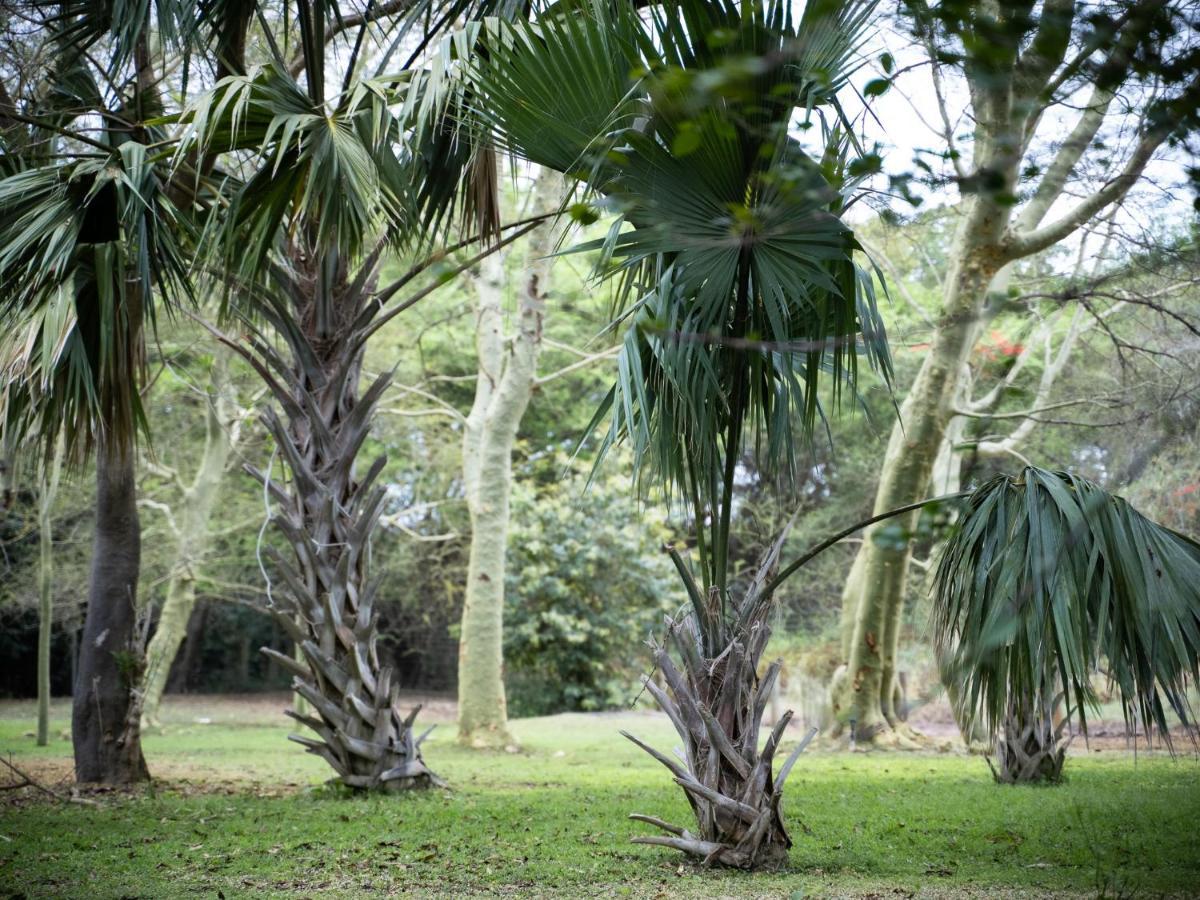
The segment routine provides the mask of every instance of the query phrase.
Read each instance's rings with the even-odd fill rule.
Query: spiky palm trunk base
[[[1017,717],[1010,715],[996,741],[996,763],[988,762],[997,783],[1008,784],[1057,783],[1061,781],[1066,751],[1073,737],[1063,733],[1069,719],[1062,717],[1056,725],[1051,714],[1037,717],[1033,722],[1022,722]]]
[[[268,608],[300,649],[302,661],[265,647],[263,651],[295,676],[292,689],[311,705],[312,715],[289,709],[287,715],[310,728],[314,735],[289,734],[289,738],[327,761],[342,783],[352,788],[390,792],[443,784],[423,763],[420,746],[432,727],[416,737],[412,728],[420,705],[406,713],[399,706],[399,688],[392,667],[381,665],[377,652],[376,582],[368,576],[370,537],[382,511],[386,488],[375,484],[386,460],[378,457],[361,479],[355,476],[355,460],[369,432],[373,411],[390,381],[389,373],[381,374],[360,397],[358,390],[365,336],[372,315],[364,310],[374,260],[352,283],[339,271],[330,288],[320,288],[319,279],[297,280],[295,295],[317,297],[301,307],[295,326],[280,315],[275,326],[290,348],[292,359],[286,360],[264,341],[251,339],[253,354],[244,353],[267,382],[288,419],[269,409],[262,417],[292,477],[286,487],[260,471],[250,468],[278,505],[272,521],[293,549],[288,556],[268,550],[283,583],[271,587]],[[333,297],[320,298],[321,290],[330,290]]]
[[[681,673],[665,647],[652,643],[653,658],[667,685],[665,691],[647,677],[644,685],[670,719],[684,744],[682,758],[673,760],[625,732],[621,733],[667,767],[683,790],[696,817],[695,832],[648,815],[634,814],[630,818],[654,825],[668,834],[634,837],[633,842],[671,847],[711,864],[747,869],[776,868],[785,864],[792,843],[779,810],[783,785],[794,763],[817,731],[812,729],[774,776],[772,771],[777,750],[793,713],[789,709],[775,724],[760,753],[758,742],[763,715],[782,663],[773,661],[760,680],[756,671],[770,631],[764,622],[754,623],[741,637],[733,639],[715,658],[704,657],[691,615],[678,622],[668,622],[668,635],[684,665]]]

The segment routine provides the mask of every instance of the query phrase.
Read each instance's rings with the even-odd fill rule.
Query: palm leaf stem
[[[935,504],[967,497],[971,495],[972,491],[961,491],[925,499],[880,513],[855,523],[816,544],[805,553],[782,569],[766,586],[761,593],[765,596],[771,596],[783,582],[819,554],[858,531],[878,522]]]

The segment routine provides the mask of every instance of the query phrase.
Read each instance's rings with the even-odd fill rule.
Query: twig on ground
[[[87,799],[64,795],[42,784],[12,763],[10,759],[0,758],[0,762],[24,781],[22,783],[0,786],[0,790],[9,790],[27,787],[32,787],[63,803],[76,803],[86,805],[96,805],[94,801]]]

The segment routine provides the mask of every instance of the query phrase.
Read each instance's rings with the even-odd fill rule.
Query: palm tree
[[[1076,720],[1086,734],[1088,710],[1098,706],[1092,678],[1103,669],[1121,702],[1128,727],[1157,730],[1170,742],[1168,708],[1187,725],[1192,719],[1186,693],[1188,678],[1200,678],[1200,544],[1144,517],[1122,499],[1077,476],[1029,467],[1017,476],[997,476],[969,496],[961,522],[945,548],[935,574],[933,627],[944,678],[958,686],[956,712],[965,733],[978,722],[997,737],[995,779],[1007,783],[1060,780],[1065,755],[1064,726]]]
[[[812,3],[795,23],[788,2],[686,1],[637,9],[625,4],[559,4],[532,25],[495,26],[489,38],[487,62],[478,66],[477,112],[499,145],[528,160],[567,173],[619,217],[606,239],[579,248],[600,250],[602,275],[616,278],[627,304],[618,317],[627,324],[616,383],[592,423],[610,422],[600,455],[619,440],[631,444],[640,487],[662,483],[694,525],[699,574],[675,548],[670,550],[689,600],[687,611],[667,624],[666,643],[652,648],[668,687],[645,683],[678,731],[686,752],[678,762],[627,735],[670,770],[697,816],[695,832],[650,816],[634,815],[668,833],[634,840],[673,847],[711,863],[749,868],[782,862],[791,843],[780,813],[781,789],[804,742],[775,773],[776,755],[791,713],[782,716],[760,749],[760,721],[780,664],[760,671],[781,537],[751,578],[734,578],[729,559],[730,527],[739,458],[754,452],[761,470],[787,478],[795,470],[796,421],[806,436],[823,417],[817,389],[822,377],[832,379],[834,403],[856,384],[859,351],[887,378],[890,363],[870,277],[856,264],[857,243],[841,217],[847,191],[845,143],[822,115],[840,121],[835,95],[846,81],[871,5]],[[809,155],[792,128],[797,111],[824,136],[819,159]]]
[[[122,8],[109,17],[93,6],[66,3],[49,19],[46,68],[31,80],[26,94],[6,100],[5,175],[0,184],[0,419],[7,433],[29,439],[50,459],[60,438],[68,461],[77,466],[93,458],[97,485],[94,552],[71,717],[77,780],[126,783],[148,778],[140,743],[137,686],[142,655],[135,630],[140,544],[134,465],[136,435],[146,425],[140,401],[146,331],[153,329],[158,308],[186,300],[187,214],[178,204],[166,165],[150,149],[163,134],[148,123],[160,113],[157,76],[150,52],[150,13],[146,7]]]
[[[263,648],[295,677],[295,689],[313,712],[287,711],[313,733],[290,737],[329,763],[343,784],[358,789],[393,791],[440,783],[424,763],[414,722],[418,709],[401,710],[398,678],[376,653],[377,582],[370,577],[370,537],[383,508],[382,457],[360,472],[355,464],[392,373],[386,371],[359,390],[368,339],[397,315],[502,244],[517,239],[536,222],[503,229],[496,218],[494,159],[455,124],[454,113],[463,107],[463,66],[475,49],[480,15],[506,12],[505,5],[465,1],[371,4],[353,13],[330,0],[297,0],[293,11],[301,48],[294,58],[285,58],[271,30],[263,33],[270,57],[258,68],[240,66],[194,100],[179,118],[183,128],[177,159],[207,159],[226,190],[206,228],[204,266],[218,284],[239,334],[220,336],[258,372],[275,403],[262,415],[290,481],[253,469],[274,506],[272,520],[292,551],[271,554],[274,581],[268,583],[269,609],[302,652],[300,660]],[[421,257],[402,277],[380,285],[380,262],[390,249]],[[330,47],[341,41],[348,56],[337,75],[325,66]],[[363,56],[367,46],[387,47],[372,77]],[[463,240],[434,251],[435,241],[457,227]],[[447,255],[482,241],[491,242],[464,260]],[[242,20],[242,27],[271,20],[268,7],[254,7],[260,15]],[[402,51],[408,60],[397,66],[393,57]]]

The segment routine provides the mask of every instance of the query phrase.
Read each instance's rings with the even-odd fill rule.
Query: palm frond
[[[49,453],[63,432],[69,459],[78,463],[101,435],[112,439],[114,449],[130,445],[139,430],[146,430],[138,390],[145,331],[154,327],[157,305],[184,302],[190,297],[186,243],[191,233],[189,220],[170,199],[165,165],[152,159],[142,144],[126,140],[110,158],[30,168],[0,180],[0,321],[5,326],[2,348],[5,385],[0,402],[6,432],[33,438]]]
[[[1185,692],[1188,678],[1200,677],[1200,545],[1144,517],[1127,502],[1074,475],[1028,467],[1017,477],[999,476],[972,493],[958,531],[946,545],[935,575],[933,627],[945,677],[961,685],[957,714],[965,728],[980,720],[994,733],[1009,714],[1018,721],[1035,722],[1062,691],[1085,730],[1088,711],[1098,708],[1092,678],[1103,670],[1115,688],[1129,722],[1157,728],[1167,736],[1169,707],[1186,723],[1192,719]]]
[[[797,432],[810,435],[820,418],[819,385],[832,378],[835,401],[841,385],[855,386],[860,352],[889,380],[891,363],[870,277],[857,263],[858,244],[839,216],[844,204],[823,165],[809,158],[789,131],[794,116],[833,102],[858,46],[871,4],[813,4],[797,25],[786,3],[741,4],[726,0],[687,0],[652,8],[644,17],[628,4],[559,3],[535,22],[493,26],[486,60],[477,64],[477,118],[488,125],[495,141],[517,155],[575,176],[621,217],[607,237],[573,249],[600,251],[600,276],[618,279],[629,325],[606,410],[611,420],[599,454],[621,439],[631,442],[640,483],[659,482],[693,506],[693,521],[717,520],[705,585],[725,584],[723,547],[733,467],[745,442],[776,472],[792,471]]]

